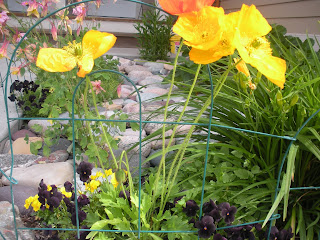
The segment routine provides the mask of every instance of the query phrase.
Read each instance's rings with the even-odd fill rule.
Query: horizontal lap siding
[[[277,23],[282,25],[287,28],[288,33],[299,33],[320,34],[320,25],[318,22],[320,19],[320,0],[221,0],[220,6],[224,8],[226,13],[238,11],[243,3],[248,5],[255,4],[264,17],[266,17],[269,23]]]

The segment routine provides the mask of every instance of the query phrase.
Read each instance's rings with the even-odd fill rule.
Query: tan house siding
[[[232,12],[240,9],[243,3],[248,5],[255,4],[259,10],[267,19],[269,23],[277,23],[282,25],[286,27],[288,33],[295,34],[305,34],[306,32],[310,34],[320,34],[320,25],[318,22],[320,19],[320,0],[220,0],[220,6],[224,8],[226,13]]]

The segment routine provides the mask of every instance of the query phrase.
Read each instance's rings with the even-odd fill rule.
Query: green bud
[[[294,106],[298,101],[299,99],[299,95],[297,94],[295,94],[292,98],[290,102],[290,107]]]
[[[283,105],[283,100],[281,91],[279,90],[276,95],[276,101],[278,105],[278,106],[282,107]]]
[[[115,173],[115,177],[117,181],[117,182],[122,183],[124,183],[126,180],[126,174],[124,170],[120,169],[118,169],[118,171],[117,169]]]

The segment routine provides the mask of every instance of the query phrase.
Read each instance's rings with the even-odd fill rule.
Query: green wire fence
[[[77,231],[78,237],[81,231],[120,232],[135,232],[139,239],[142,233],[190,233],[194,234],[198,231],[151,231],[141,230],[141,172],[142,124],[148,123],[152,123],[174,125],[191,125],[204,126],[208,128],[216,127],[225,128],[231,130],[246,132],[252,134],[256,134],[275,138],[279,138],[290,141],[289,147],[287,148],[280,167],[278,175],[274,201],[277,197],[280,190],[280,180],[282,171],[291,146],[296,141],[299,134],[312,118],[320,112],[320,109],[316,111],[313,115],[309,117],[293,137],[285,136],[280,136],[267,133],[259,132],[238,128],[219,125],[212,123],[213,108],[214,104],[213,94],[211,94],[210,117],[208,124],[204,124],[188,122],[170,122],[148,121],[142,120],[142,113],[141,96],[135,84],[125,75],[119,72],[111,70],[103,70],[92,72],[88,76],[101,72],[110,72],[116,74],[118,74],[132,84],[137,93],[139,101],[139,120],[116,120],[76,118],[75,115],[74,102],[77,91],[85,79],[83,78],[77,85],[73,94],[72,105],[72,113],[71,118],[25,118],[21,116],[15,117],[10,117],[8,109],[8,86],[12,81],[12,76],[10,72],[11,67],[14,63],[18,49],[23,41],[33,29],[46,19],[62,10],[82,3],[87,3],[94,0],[84,0],[84,1],[73,3],[49,14],[35,23],[25,34],[15,48],[13,52],[10,61],[6,63],[8,66],[6,75],[1,77],[1,87],[4,94],[4,99],[6,111],[7,124],[9,135],[11,154],[11,170],[9,175],[6,175],[0,168],[0,172],[10,181],[10,185],[12,202],[12,211],[14,219],[14,226],[16,238],[18,240],[18,230],[24,230],[28,229],[33,230],[52,230]],[[72,122],[73,144],[73,160],[74,180],[76,183],[75,154],[75,121],[110,122],[114,122],[139,123],[139,183],[139,213],[138,230],[96,230],[80,229],[78,215],[77,201],[75,201],[77,226],[76,229],[54,228],[18,228],[16,222],[17,217],[14,208],[14,200],[12,186],[18,184],[18,181],[12,177],[13,172],[14,158],[11,136],[10,122],[17,120],[33,120],[31,119],[48,120],[68,120]],[[207,167],[209,149],[210,131],[209,129],[207,136],[206,153],[204,163],[202,188],[200,210],[200,216],[202,215],[201,211],[202,211],[205,187],[205,182]],[[263,218],[262,220],[231,226],[217,228],[217,230],[260,223],[264,222]],[[272,222],[281,216],[278,214],[273,214],[269,220],[270,224],[268,238],[269,239]],[[207,68],[211,86],[211,93],[214,91],[213,83],[209,64]],[[320,189],[320,187],[300,187],[296,188],[290,188],[290,191],[305,189]],[[142,2],[134,0],[125,0],[155,8],[155,6]],[[74,184],[75,188],[75,199],[77,199],[77,195],[76,184]],[[0,235],[4,240],[5,238],[0,231]],[[162,9],[156,8],[161,11],[164,11]]]

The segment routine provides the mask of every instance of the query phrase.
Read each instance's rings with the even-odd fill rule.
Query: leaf
[[[38,124],[34,124],[31,128],[36,132],[42,132],[43,128],[42,126]]]
[[[256,165],[252,167],[251,171],[253,174],[257,174],[261,172],[260,169],[260,167]]]
[[[36,142],[30,142],[30,150],[32,154],[36,155],[38,154],[38,150],[42,147],[42,141],[38,141]]]
[[[320,159],[320,149],[313,143],[309,137],[301,135],[298,135],[297,138],[299,141],[307,147],[309,151],[313,153],[318,159],[319,161]]]
[[[50,148],[46,145],[44,145],[43,150],[43,155],[47,157],[49,156],[51,151]]]
[[[234,171],[235,175],[241,179],[250,179],[248,178],[253,177],[253,174],[249,171],[245,169],[238,169]]]

